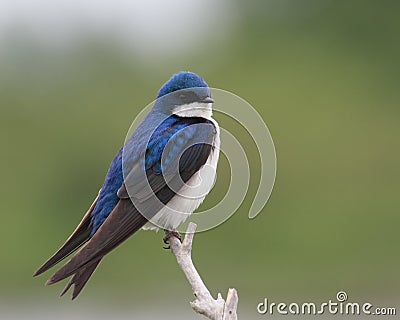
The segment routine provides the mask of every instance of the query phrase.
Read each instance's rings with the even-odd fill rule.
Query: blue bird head
[[[158,94],[157,99],[163,96],[179,90],[187,89],[192,88],[199,88],[201,87],[208,88],[207,83],[199,76],[193,72],[189,72],[181,71],[181,72],[174,74],[161,88]]]
[[[182,116],[193,116],[193,112],[188,111],[195,108],[199,109],[208,109],[205,111],[210,112],[212,101],[210,89],[204,79],[192,72],[186,72],[182,71],[175,74],[161,87],[157,96],[157,100],[155,105],[155,109],[167,114],[178,114]]]

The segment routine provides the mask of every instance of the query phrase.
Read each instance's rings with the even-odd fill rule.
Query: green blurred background
[[[169,251],[162,249],[162,233],[140,232],[106,258],[77,301],[57,298],[62,285],[43,287],[46,277],[32,278],[32,273],[70,234],[97,193],[113,155],[120,148],[131,123],[141,109],[153,100],[159,88],[175,71],[189,70],[199,73],[213,87],[229,90],[250,102],[260,113],[270,129],[276,147],[278,168],[275,187],[268,204],[256,219],[249,221],[247,214],[257,186],[259,161],[251,144],[247,148],[252,167],[251,188],[246,200],[233,217],[216,229],[196,235],[193,254],[195,263],[213,295],[233,287],[239,291],[241,319],[264,319],[256,311],[257,304],[265,297],[275,302],[333,301],[338,291],[345,290],[351,301],[369,301],[375,305],[400,307],[399,208],[400,151],[399,147],[400,55],[400,1],[349,1],[307,0],[212,2],[151,1],[130,7],[123,1],[108,4],[92,1],[58,6],[49,1],[41,0],[35,5],[17,1],[3,1],[0,8],[0,109],[0,127],[3,150],[1,160],[0,317],[37,319],[92,318],[172,319],[199,318],[190,310],[191,290]],[[224,182],[230,180],[224,165],[218,171],[219,182],[204,205],[211,204],[224,190]],[[231,125],[231,130],[240,134],[241,130]]]

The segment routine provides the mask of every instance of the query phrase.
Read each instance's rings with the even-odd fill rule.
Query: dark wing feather
[[[179,174],[185,183],[207,160],[210,154],[216,132],[215,126],[207,120],[203,119],[198,119],[199,123],[195,123],[195,125],[182,129],[176,136],[172,137],[169,143],[162,152],[167,154],[170,150],[174,155],[175,143],[179,137],[180,132],[183,137],[185,130],[189,130],[194,131],[191,138],[183,145],[178,145],[182,153],[175,157],[174,161],[170,162],[163,172],[163,177],[160,178],[160,174],[156,174],[151,168],[144,174],[140,169],[138,164],[131,170],[124,180],[126,187],[129,191],[129,196],[141,203],[146,201],[155,194],[158,194],[167,184],[173,187],[174,190],[178,190],[182,185],[181,180],[177,174],[177,170],[179,167]],[[166,154],[163,159],[168,158]],[[158,197],[162,202],[162,197]]]
[[[71,235],[57,252],[51,257],[35,272],[33,276],[37,276],[46,271],[65,258],[75,251],[87,241],[89,240],[90,236],[91,229],[89,226],[91,218],[91,214],[98,200],[98,195],[77,227]]]
[[[74,284],[74,298],[80,292],[90,276],[102,258],[143,226],[167,203],[172,199],[175,193],[167,184],[163,176],[155,173],[150,167],[146,173],[151,189],[155,190],[155,195],[159,201],[154,201],[154,197],[150,197],[146,196],[140,206],[140,213],[131,200],[124,184],[118,192],[120,200],[102,225],[82,249],[66,264],[61,268],[48,280],[46,284],[52,284],[74,275],[61,294],[63,294]],[[179,173],[169,179],[174,187],[173,190],[178,190],[186,182],[205,164],[211,151],[215,130],[214,126],[210,124],[210,129],[209,140],[203,143],[193,145],[184,151],[179,161]],[[139,169],[139,165],[132,168]]]

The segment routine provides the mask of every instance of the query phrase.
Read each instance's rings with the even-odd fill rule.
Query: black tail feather
[[[73,284],[74,288],[72,296],[72,300],[76,298],[82,290],[100,262],[102,258],[101,258],[94,260],[77,271],[72,277],[69,281],[68,283],[59,296],[63,296],[69,289]]]

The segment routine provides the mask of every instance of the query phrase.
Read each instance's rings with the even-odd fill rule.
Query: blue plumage
[[[169,116],[155,131],[150,140],[146,155],[146,164],[145,169],[147,170],[152,167],[156,174],[161,174],[163,167],[168,167],[173,160],[181,153],[182,149],[185,145],[185,142],[192,138],[195,129],[190,125],[194,122],[189,119],[183,120],[176,116]],[[166,155],[163,162],[161,156],[167,144],[170,141],[173,136],[173,142]]]
[[[189,119],[185,121],[176,116],[171,115],[160,124],[154,132],[151,137],[146,148],[145,167],[145,171],[153,167],[155,174],[161,174],[163,166],[168,166],[175,158],[179,153],[187,140],[192,138],[195,131],[195,127],[189,127],[194,122]],[[121,148],[113,160],[111,164],[104,183],[99,195],[99,199],[92,213],[91,226],[91,237],[97,231],[117,204],[119,199],[117,193],[123,182],[122,159],[123,148]],[[160,90],[158,94],[158,98],[175,91],[195,87],[203,87],[208,88],[208,86],[202,78],[191,72],[179,72],[171,77],[171,78]],[[173,135],[182,130],[182,135],[176,137],[173,148],[162,164],[161,161],[161,155],[166,145]],[[135,150],[139,150],[140,146],[130,146],[128,141],[127,148],[133,148],[130,159],[133,163],[140,156],[134,153]],[[150,113],[152,119],[158,119],[157,115]]]
[[[184,72],[182,71],[172,76],[170,79],[160,90],[157,97],[158,98],[175,91],[189,88],[204,87],[208,87],[207,83],[200,77],[196,74],[191,72]]]
[[[122,165],[122,152],[123,148],[121,148],[114,158],[111,164],[106,176],[105,181],[100,192],[98,200],[95,207],[92,212],[92,218],[90,224],[92,228],[91,233],[91,237],[95,233],[105,220],[117,204],[119,199],[117,195],[117,191],[121,186],[123,182]]]

